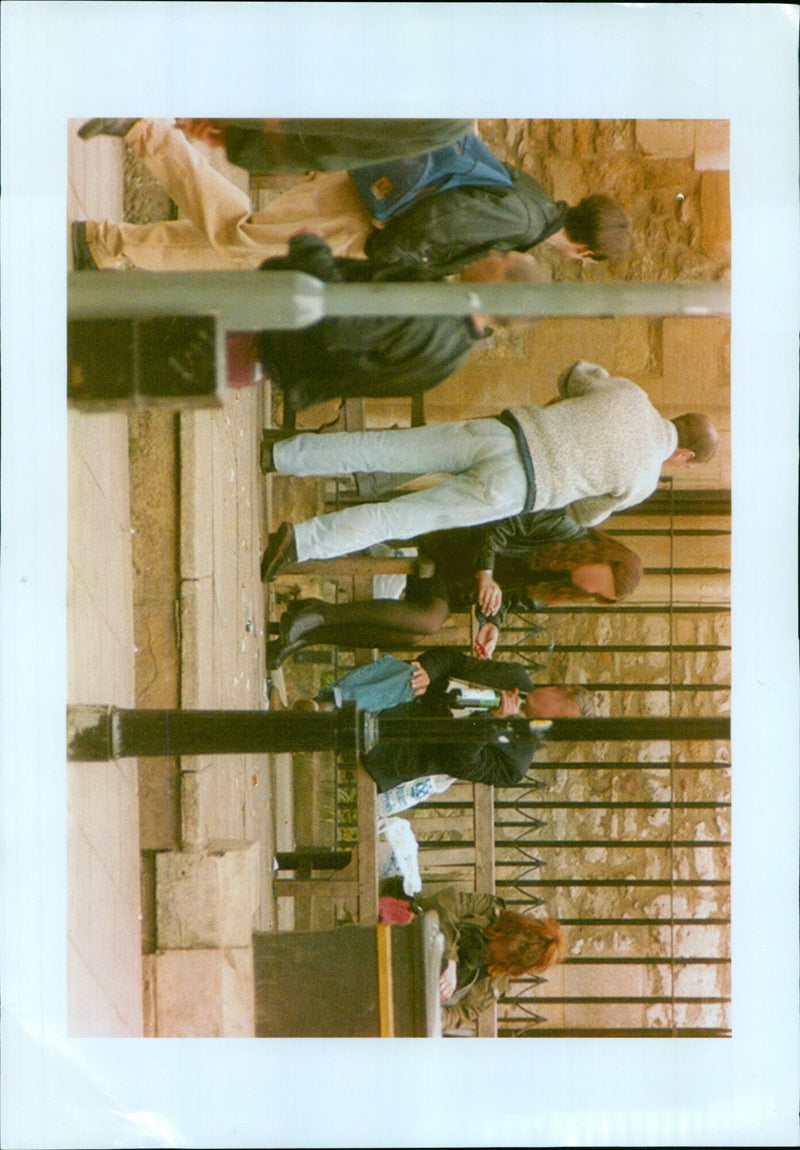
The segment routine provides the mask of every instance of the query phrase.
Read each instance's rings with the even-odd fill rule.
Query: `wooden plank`
[[[475,888],[477,893],[494,893],[495,887],[494,794],[494,788],[483,784],[474,784],[474,831],[476,856],[475,879]],[[480,1014],[477,1021],[477,1036],[497,1038],[497,1006],[494,1002]]]
[[[358,840],[356,855],[358,872],[359,921],[363,923],[375,923],[378,918],[377,818],[376,809],[376,786],[374,781],[363,767],[359,767],[357,774],[357,806]]]
[[[377,954],[379,1021],[380,1037],[395,1037],[394,999],[394,988],[392,964],[392,946],[391,923],[379,923],[377,927]]]
[[[420,861],[426,868],[459,866],[472,867],[476,864],[476,849],[472,843],[461,846],[438,847],[426,843],[420,853]]]
[[[347,431],[360,431],[365,430],[366,423],[365,412],[365,406],[363,398],[345,398],[343,405],[344,424]]]
[[[477,893],[495,893],[495,883],[494,800],[494,788],[483,784],[474,784],[474,833],[476,864],[475,888]]]

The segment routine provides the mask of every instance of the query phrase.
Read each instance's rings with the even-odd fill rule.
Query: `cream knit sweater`
[[[557,384],[564,401],[547,406],[528,406],[509,409],[511,415],[518,424],[530,452],[536,486],[535,511],[567,507],[580,525],[592,527],[616,511],[639,503],[655,490],[662,465],[678,446],[677,429],[654,408],[645,392],[628,379],[611,377],[603,368],[580,360],[562,373]]]

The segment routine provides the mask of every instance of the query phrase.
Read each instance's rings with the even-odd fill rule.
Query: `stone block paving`
[[[125,760],[109,764],[69,763],[67,781],[68,821],[68,1025],[71,1034],[83,1036],[135,1036],[143,1032],[137,777],[135,761]],[[118,413],[87,414],[71,411],[68,418],[68,702],[94,702],[133,706],[135,690],[127,415]],[[93,158],[88,157],[72,126],[69,135],[68,220],[122,212],[122,183],[117,141],[99,140]]]
[[[142,1020],[137,769],[135,761],[122,760],[111,763],[70,763],[68,767],[68,1007],[70,1031],[75,1034],[112,1036],[141,1034]],[[127,484],[127,419],[116,414],[88,415],[69,413],[68,640],[68,702],[75,703],[95,702],[134,705],[134,653],[131,578],[131,542]]]
[[[265,633],[264,592],[259,573],[263,528],[262,483],[258,465],[259,430],[263,420],[264,390],[249,388],[233,393],[224,409],[181,414],[181,507],[182,519],[180,569],[181,665],[181,704],[183,708],[256,710],[268,706],[264,657]],[[182,761],[182,843],[200,846],[212,839],[255,841],[261,843],[261,930],[274,926],[271,886],[274,845],[270,758],[266,755],[186,756]]]
[[[69,1032],[87,1036],[248,1033],[247,988],[252,979],[237,950],[173,950],[142,956],[142,930],[140,806],[135,759],[106,764],[69,764],[68,907]],[[191,411],[179,417],[178,621],[180,706],[248,710],[266,706],[264,589],[258,572],[269,503],[258,465],[260,429],[269,419],[269,388],[255,387],[229,393],[221,409]],[[126,412],[92,413],[69,411],[69,495],[68,590],[69,702],[137,705],[128,416]],[[275,929],[277,919],[271,887],[273,851],[293,846],[291,757],[254,755],[186,758],[181,763],[181,848],[201,855],[226,844],[256,844],[244,891],[255,928]],[[103,136],[84,144],[69,125],[68,220],[124,216],[123,145]],[[208,984],[223,987],[214,1017],[189,1017],[180,1002],[187,961],[201,964]],[[255,900],[253,874],[259,875]]]

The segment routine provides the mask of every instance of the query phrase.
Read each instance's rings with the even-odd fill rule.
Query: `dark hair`
[[[563,597],[578,601],[586,601],[594,596],[573,586],[571,576],[573,570],[586,564],[608,564],[612,570],[617,601],[626,598],[640,582],[643,571],[642,561],[634,551],[614,538],[591,528],[586,535],[575,539],[557,542],[543,543],[533,546],[528,555],[528,562],[535,584],[539,575],[542,586],[549,583],[551,590],[554,584],[563,589]]]
[[[606,196],[597,194],[586,197],[575,207],[568,207],[564,219],[564,227],[570,241],[586,245],[590,250],[594,259],[599,261],[620,256],[629,250],[632,244],[632,232],[629,218],[620,205]]]
[[[672,421],[678,432],[678,446],[693,451],[696,462],[705,462],[713,456],[717,448],[719,437],[717,430],[708,416],[701,413],[687,413],[676,417]]]
[[[563,931],[557,920],[549,918],[538,918],[502,909],[497,920],[483,931],[488,940],[502,940],[507,944],[508,958],[504,963],[492,963],[489,969],[493,977],[507,976],[519,977],[527,973],[542,972],[564,958],[567,942]]]

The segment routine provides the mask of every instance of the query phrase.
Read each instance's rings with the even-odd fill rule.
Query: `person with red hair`
[[[508,910],[502,899],[494,895],[465,893],[447,887],[436,895],[418,897],[417,902],[422,911],[436,911],[445,941],[440,987],[443,1030],[452,1030],[475,1020],[482,1011],[507,992],[509,979],[545,971],[564,959],[568,940],[556,919],[536,917]]]
[[[417,647],[440,630],[451,611],[470,610],[474,602],[479,625],[474,654],[490,658],[496,646],[506,613],[532,612],[543,606],[564,603],[610,603],[626,599],[640,582],[644,568],[637,553],[607,533],[579,527],[567,512],[534,512],[475,529],[452,529],[421,536],[416,541],[421,554],[434,560],[437,569],[432,577],[408,576],[404,600],[372,600],[333,604],[314,599],[298,599],[286,609],[280,623],[280,642],[267,648],[270,667],[277,667],[290,655],[305,647],[329,643],[342,647],[377,647],[384,650]]]

